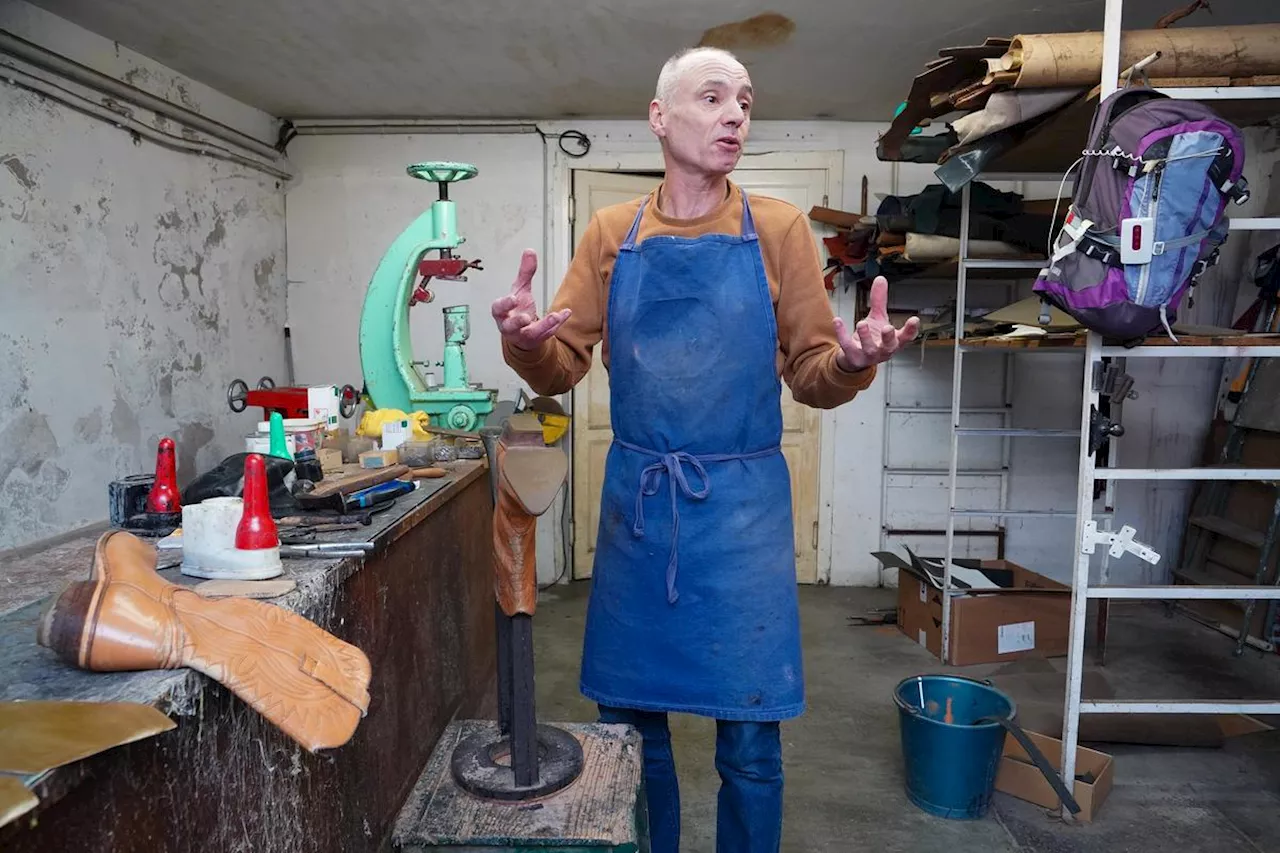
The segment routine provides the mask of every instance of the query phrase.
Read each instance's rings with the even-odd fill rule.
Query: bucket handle
[[[1044,755],[1018,724],[1009,718],[997,716],[989,716],[976,721],[975,723],[996,722],[1002,725],[1018,742],[1028,754],[1036,766],[1058,795],[1061,801],[1074,816],[1082,810],[1079,805]]]
[[[895,691],[895,703],[903,710],[913,715],[918,715],[923,712],[923,708],[911,705],[900,700],[897,696]],[[977,679],[961,675],[950,675],[946,677],[971,682],[994,688],[994,683],[989,679]],[[918,675],[913,678],[918,679],[925,677],[922,675]],[[978,724],[986,720],[979,720]]]

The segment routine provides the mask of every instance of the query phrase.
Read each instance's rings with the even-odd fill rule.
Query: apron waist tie
[[[777,446],[754,452],[734,454],[708,454],[696,456],[686,452],[659,453],[615,438],[615,442],[621,447],[658,460],[642,470],[637,491],[633,534],[638,537],[644,537],[643,501],[645,497],[657,495],[664,472],[668,476],[672,521],[672,541],[666,575],[667,597],[669,604],[675,604],[679,597],[676,585],[678,557],[679,524],[678,491],[691,499],[702,500],[710,495],[711,483],[703,463],[757,459],[781,452],[781,447]],[[695,491],[684,471],[685,464],[702,480],[702,487]]]

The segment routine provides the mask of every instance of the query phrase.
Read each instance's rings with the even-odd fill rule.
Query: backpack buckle
[[[1237,181],[1225,183],[1219,190],[1229,197],[1234,204],[1238,206],[1247,203],[1250,198],[1251,194],[1248,188],[1248,183],[1246,179],[1242,177]]]
[[[1216,265],[1219,259],[1219,252],[1216,247],[1207,257],[1196,261],[1192,268],[1191,279],[1194,283],[1206,271],[1210,268]]]

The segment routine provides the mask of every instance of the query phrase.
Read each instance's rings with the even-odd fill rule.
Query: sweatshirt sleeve
[[[547,313],[567,308],[573,313],[551,338],[544,340],[536,350],[523,350],[502,339],[502,351],[505,362],[539,395],[553,396],[566,393],[586,375],[592,363],[593,349],[602,339],[603,311],[602,298],[604,283],[601,267],[601,228],[597,217],[593,216],[575,253],[567,273]]]
[[[779,342],[783,363],[782,375],[797,402],[821,409],[833,408],[848,402],[871,384],[876,374],[875,366],[852,372],[842,369],[836,361],[840,350],[833,323],[834,317],[823,281],[822,267],[813,238],[804,217],[799,215],[788,230],[781,249],[779,267],[779,295],[777,309]]]

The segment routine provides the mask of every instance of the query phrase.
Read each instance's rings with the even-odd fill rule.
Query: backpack
[[[1064,226],[1059,230],[1047,267],[1041,270],[1032,290],[1089,329],[1130,345],[1161,327],[1175,340],[1171,326],[1181,301],[1205,270],[1214,265],[1229,230],[1224,214],[1228,200],[1241,205],[1249,198],[1247,183],[1242,177],[1244,146],[1241,131],[1198,102],[1172,98],[1144,85],[1121,88],[1100,103],[1095,113]]]

